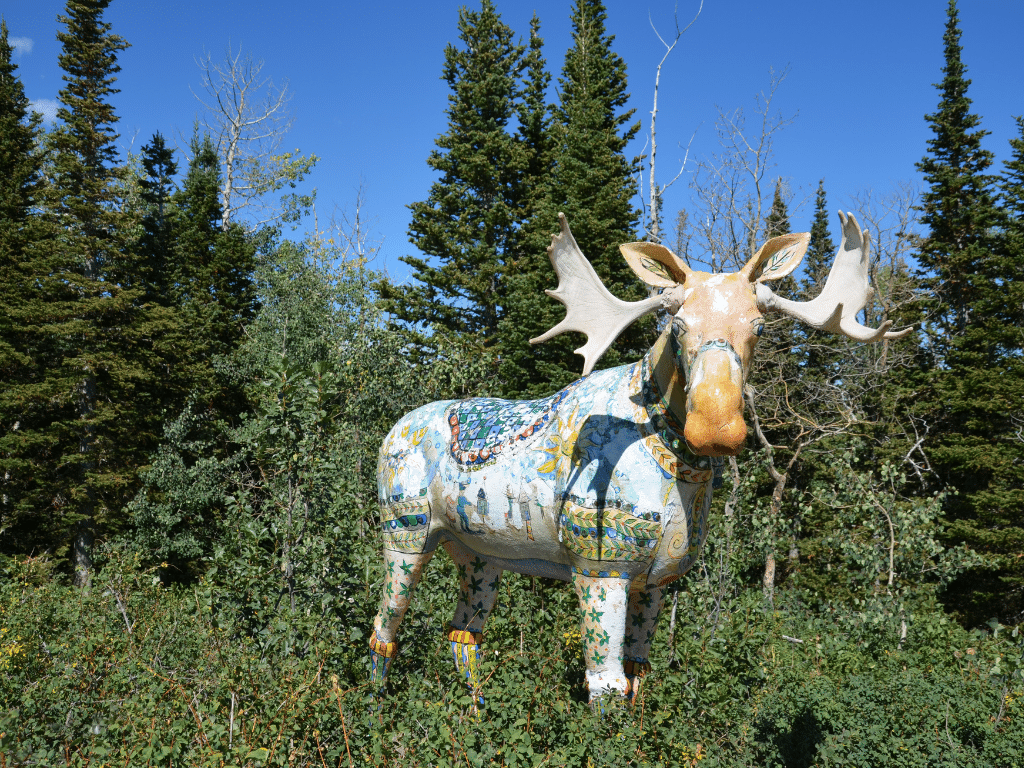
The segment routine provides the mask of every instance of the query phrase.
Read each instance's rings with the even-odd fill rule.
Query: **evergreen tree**
[[[101,20],[110,0],[67,0],[66,15],[57,16],[66,28],[57,35],[63,47],[59,60],[66,85],[60,92],[59,125],[50,137],[53,159],[53,181],[47,191],[46,209],[64,232],[60,247],[66,255],[61,270],[77,294],[71,315],[60,318],[63,335],[70,341],[48,377],[71,407],[55,417],[52,427],[60,436],[61,484],[55,489],[68,523],[74,521],[74,563],[76,584],[85,584],[91,568],[91,549],[98,525],[115,507],[104,502],[104,495],[123,481],[114,468],[120,463],[105,455],[120,448],[111,433],[116,420],[112,400],[99,392],[113,375],[121,379],[110,331],[122,325],[122,313],[130,311],[133,296],[126,295],[116,277],[119,255],[119,224],[114,206],[116,195],[116,116],[108,98],[116,92],[117,54],[129,46],[121,37],[110,34],[110,26]]]
[[[6,22],[0,19],[0,381],[0,486],[0,554],[44,549],[49,537],[47,521],[36,513],[53,499],[44,468],[51,457],[52,439],[37,430],[51,404],[38,394],[52,351],[47,346],[53,340],[41,330],[54,308],[67,298],[67,288],[50,274],[53,267],[51,254],[37,246],[45,240],[46,224],[35,212],[42,190],[39,115],[31,112],[12,55]]]
[[[765,241],[778,236],[791,233],[788,210],[783,194],[781,179],[777,179],[773,195],[772,206],[765,220],[763,240]]]
[[[168,303],[170,298],[169,267],[168,253],[172,243],[172,231],[169,205],[174,188],[174,178],[177,173],[177,165],[174,159],[173,149],[167,146],[162,135],[158,130],[153,136],[150,142],[142,147],[141,162],[145,174],[140,180],[143,201],[146,206],[144,221],[145,232],[141,245],[143,263],[139,277],[145,280],[147,290],[151,294],[150,299],[162,304]]]
[[[1020,301],[1011,306],[1011,286],[1020,279],[1020,259],[1003,257],[996,234],[1001,221],[994,194],[994,177],[988,173],[993,155],[983,148],[979,116],[972,114],[960,43],[957,3],[949,1],[945,36],[945,61],[938,110],[926,117],[932,131],[928,153],[918,165],[927,185],[920,208],[927,235],[920,241],[918,257],[922,280],[930,294],[927,336],[929,344],[922,417],[932,425],[929,456],[940,479],[960,492],[947,498],[946,510],[952,539],[987,555],[994,570],[960,579],[952,589],[952,600],[972,623],[997,615],[1003,620],[1020,620],[1024,606],[1024,570],[1016,559],[1024,537],[1024,454],[1010,414],[1020,411],[1019,339]]]
[[[546,96],[551,77],[547,70],[543,49],[544,40],[540,35],[540,21],[535,13],[530,22],[530,38],[522,68],[525,73],[518,115],[520,126],[518,135],[527,155],[523,184],[526,192],[537,189],[547,178],[552,168],[551,109]],[[540,197],[534,194],[523,194],[524,218],[529,219],[533,214]]]
[[[836,252],[830,233],[826,197],[823,180],[820,180],[816,193],[814,213],[807,252],[803,261],[804,277],[800,282],[797,292],[799,301],[809,301],[816,297],[823,288]],[[797,324],[794,329],[801,339],[802,362],[801,379],[816,386],[827,385],[835,375],[839,356],[830,348],[835,342],[834,337],[814,330],[803,324]]]
[[[807,301],[817,296],[823,287],[836,253],[836,247],[831,238],[824,180],[821,179],[816,192],[814,213],[810,234],[808,249],[803,262],[804,277],[801,281],[799,293],[800,300]]]
[[[243,401],[239,385],[215,373],[216,363],[235,349],[242,339],[243,327],[253,318],[256,308],[254,274],[256,266],[256,244],[237,223],[221,228],[222,213],[220,200],[221,172],[216,148],[208,134],[200,138],[197,133],[191,141],[191,159],[180,189],[173,195],[171,208],[174,221],[174,242],[171,250],[172,262],[168,272],[172,285],[171,294],[189,332],[180,362],[185,380],[184,389],[204,409],[224,417],[236,416]]]
[[[61,554],[71,547],[76,584],[86,584],[91,571],[93,540],[119,531],[124,523],[122,505],[133,494],[139,465],[157,441],[162,414],[160,409],[161,343],[172,319],[165,309],[146,301],[139,244],[142,221],[133,173],[116,166],[116,116],[109,101],[118,70],[117,54],[128,46],[102,19],[110,0],[68,0],[65,14],[58,17],[66,29],[57,35],[63,47],[59,60],[66,82],[59,95],[58,125],[48,138],[49,180],[40,201],[56,236],[39,243],[40,255],[31,268],[44,302],[36,321],[44,358],[39,375],[23,393],[25,405],[34,415],[30,440],[34,442],[38,492],[22,499],[48,532],[47,549]]]
[[[41,186],[40,160],[36,147],[41,119],[38,114],[30,113],[28,100],[12,59],[13,49],[9,42],[6,21],[0,20],[0,288],[3,311],[0,315],[0,366],[4,382],[12,382],[20,378],[18,371],[31,362],[31,352],[21,334],[15,314],[31,292],[23,270],[26,246],[38,237],[38,232],[32,231],[39,223],[30,212]]]
[[[426,200],[411,205],[410,241],[432,260],[409,256],[402,259],[411,266],[418,284],[407,289],[386,285],[381,289],[387,311],[420,330],[431,326],[440,331],[475,339],[487,348],[497,344],[498,325],[504,313],[507,265],[515,250],[523,213],[523,179],[530,159],[520,140],[510,130],[519,113],[520,85],[518,79],[525,48],[514,42],[512,30],[504,24],[491,0],[482,0],[479,12],[460,8],[458,27],[462,46],[447,45],[442,76],[451,90],[448,109],[448,130],[438,138],[427,163],[441,175]],[[429,339],[421,333],[416,340],[425,344]],[[524,125],[523,131],[537,126]]]
[[[624,149],[639,129],[639,123],[630,124],[633,110],[622,111],[628,100],[625,62],[611,49],[615,37],[606,33],[606,12],[601,0],[577,0],[572,12],[573,44],[566,54],[551,134],[551,164],[546,178],[536,185],[531,217],[524,228],[522,257],[508,318],[509,333],[526,340],[557,324],[564,314],[563,306],[544,296],[542,288],[554,286],[557,280],[545,252],[558,228],[558,212],[564,212],[581,247],[610,291],[628,301],[644,297],[646,291],[619,254],[618,244],[636,240],[639,213],[634,207],[636,162],[625,159]],[[560,388],[579,376],[583,360],[571,350],[580,345],[580,338],[564,335],[531,349],[522,344],[505,344],[503,349],[502,380],[509,393],[541,395]],[[653,340],[652,322],[634,324],[602,358],[600,366],[607,367],[638,359]]]

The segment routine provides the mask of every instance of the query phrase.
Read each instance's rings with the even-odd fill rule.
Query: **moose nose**
[[[727,353],[714,351],[706,353],[701,363],[701,375],[691,388],[688,400],[688,410],[684,431],[684,437],[691,450],[699,456],[725,456],[738,454],[744,445],[747,430],[742,411],[743,407],[740,383],[733,379],[739,377]]]

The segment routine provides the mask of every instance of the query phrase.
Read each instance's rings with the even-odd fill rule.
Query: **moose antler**
[[[900,338],[911,331],[912,327],[893,332],[889,330],[893,321],[886,321],[876,330],[858,323],[856,316],[865,306],[873,294],[868,275],[870,240],[868,233],[862,231],[853,213],[844,215],[840,210],[839,216],[843,229],[842,241],[823,289],[817,297],[807,302],[797,302],[778,297],[763,282],[756,285],[757,302],[763,310],[774,309],[804,322],[816,329],[830,331],[863,342]]]
[[[560,232],[552,238],[548,253],[559,280],[558,288],[545,292],[566,306],[566,316],[561,322],[540,336],[530,339],[531,344],[540,343],[566,331],[583,332],[588,338],[587,343],[574,351],[583,356],[585,361],[583,375],[587,375],[614,340],[633,322],[644,315],[667,306],[673,297],[664,294],[635,302],[628,302],[619,299],[609,292],[576,243],[564,214],[559,212]]]

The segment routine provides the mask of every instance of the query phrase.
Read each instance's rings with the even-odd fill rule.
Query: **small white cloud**
[[[9,44],[14,48],[14,56],[19,57],[24,54],[31,53],[34,45],[32,38],[22,37],[10,37],[8,40]]]
[[[56,100],[50,99],[37,99],[30,101],[29,106],[30,110],[40,113],[43,117],[44,123],[51,123],[57,121],[57,111],[60,105]]]

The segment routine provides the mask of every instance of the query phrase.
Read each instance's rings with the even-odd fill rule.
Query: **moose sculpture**
[[[705,541],[712,489],[724,457],[739,453],[746,438],[742,393],[766,310],[784,312],[812,326],[868,343],[910,332],[866,328],[855,319],[872,294],[868,279],[869,240],[853,216],[840,214],[843,240],[820,296],[801,304],[777,297],[765,283],[789,274],[801,263],[810,234],[788,234],[767,241],[737,274],[712,274],[694,271],[664,246],[643,242],[621,245],[620,251],[639,278],[659,294],[638,302],[623,302],[609,293],[576,244],[563,214],[548,252],[560,284],[548,294],[567,305],[565,320],[530,343],[539,343],[568,330],[586,333],[584,376],[550,398],[528,402],[483,398],[431,403],[408,414],[390,431],[379,453],[378,482],[386,567],[383,597],[370,640],[372,679],[380,687],[397,650],[396,635],[422,571],[440,543],[457,565],[461,588],[448,636],[457,667],[478,701],[481,694],[477,666],[484,624],[495,603],[503,570],[571,581],[580,602],[587,685],[591,700],[615,692],[631,698],[644,674],[666,584],[688,572]],[[655,311],[669,312],[672,320],[643,359],[631,365],[590,373],[601,355],[630,322]]]

